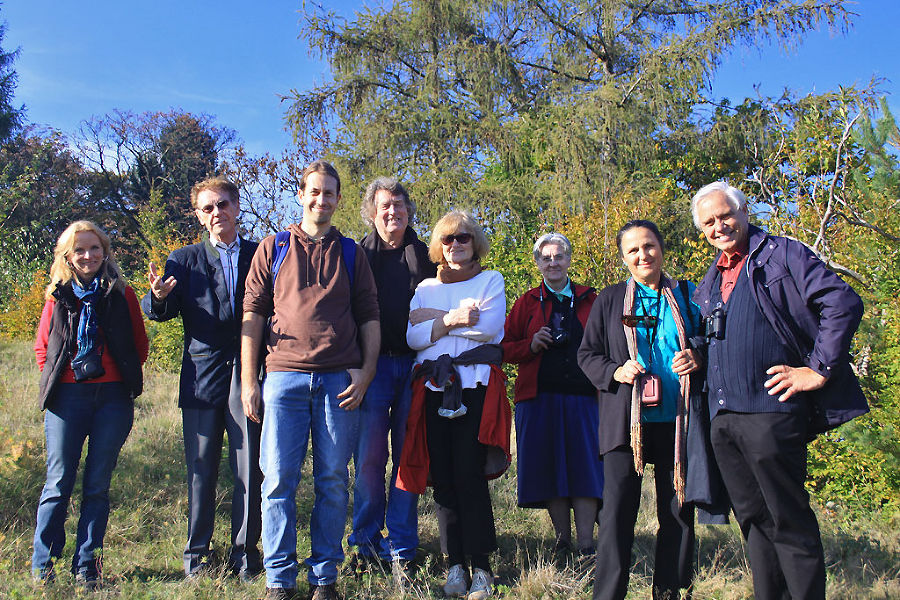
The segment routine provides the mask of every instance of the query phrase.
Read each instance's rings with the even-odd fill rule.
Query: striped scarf
[[[674,484],[679,503],[683,505],[685,497],[685,477],[686,465],[685,456],[687,425],[686,421],[689,403],[690,387],[690,374],[680,375],[681,402],[677,403],[675,426],[674,471]],[[636,473],[643,475],[644,465],[642,449],[641,393],[639,385],[635,384],[632,388],[630,419],[630,438]],[[683,350],[688,348],[684,321],[677,302],[673,294],[677,282],[662,273],[660,283],[662,295],[666,300],[673,316],[678,334],[679,348]],[[623,316],[633,314],[636,284],[633,278],[628,278],[624,300]],[[636,361],[638,356],[637,335],[637,328],[623,325],[630,358]]]

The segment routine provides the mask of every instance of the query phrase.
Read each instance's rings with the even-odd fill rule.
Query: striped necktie
[[[225,268],[225,274],[226,288],[228,292],[230,301],[233,309],[234,308],[235,284],[235,270],[233,262],[233,256],[238,250],[238,241],[236,240],[230,244],[226,244],[223,242],[216,242],[217,248],[225,251],[227,258]]]

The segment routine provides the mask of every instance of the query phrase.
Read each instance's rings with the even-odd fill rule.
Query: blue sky
[[[26,105],[28,120],[72,133],[82,120],[118,109],[140,112],[180,108],[189,112],[213,114],[219,124],[236,130],[252,155],[267,151],[277,155],[291,142],[283,127],[284,107],[277,95],[323,82],[328,67],[310,58],[304,41],[298,38],[301,0],[263,0],[256,2],[233,0],[154,0],[146,3],[123,0],[2,0],[0,18],[7,23],[4,51],[20,47],[21,53],[15,64],[19,79],[15,102]],[[896,26],[900,21],[900,0],[862,0],[851,9],[860,14],[847,36],[821,31],[812,33],[795,53],[785,54],[775,47],[737,51],[719,70],[713,95],[737,101],[756,94],[753,86],[758,83],[762,94],[777,95],[785,86],[801,93],[834,89],[839,85],[865,85],[874,76],[889,80],[882,86],[896,115],[900,116],[900,73]],[[362,1],[341,0],[327,5],[349,18]]]

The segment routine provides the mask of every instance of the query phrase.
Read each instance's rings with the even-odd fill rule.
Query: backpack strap
[[[351,291],[353,289],[355,274],[355,267],[357,246],[355,241],[351,238],[341,236],[340,240],[342,248],[342,255],[343,261],[348,273]]]
[[[290,246],[291,235],[289,231],[279,231],[275,237],[274,252],[275,252],[271,269],[273,285]],[[342,250],[342,259],[348,273],[351,289],[353,288],[355,276],[355,267],[357,246],[355,241],[351,238],[341,236],[340,239]]]
[[[273,289],[276,278],[290,246],[290,241],[291,235],[289,231],[279,231],[275,237],[274,252],[275,252],[271,269],[272,273]]]
[[[692,306],[692,301],[689,295],[689,290],[687,281],[682,279],[683,280],[679,280],[678,287],[685,302],[687,310],[688,319],[691,324],[692,333],[694,333],[695,326],[694,317],[694,310]]]

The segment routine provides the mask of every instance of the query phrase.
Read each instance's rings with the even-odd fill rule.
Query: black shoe
[[[89,591],[93,591],[99,589],[101,584],[99,576],[97,573],[84,572],[80,572],[75,575],[75,582],[76,586]]]
[[[573,559],[573,565],[576,577],[582,579],[591,575],[594,571],[596,563],[596,558],[597,554],[595,549],[591,547],[588,547],[579,549]]]
[[[90,590],[94,590],[100,588],[100,565],[99,560],[95,559],[79,565],[75,574],[75,585],[83,589]]]
[[[32,577],[34,581],[43,584],[50,584],[55,582],[55,573],[52,560],[43,567],[32,570]]]
[[[559,569],[563,569],[567,567],[571,560],[572,548],[570,542],[562,540],[557,540],[554,545],[553,552],[553,557],[554,563]]]
[[[211,563],[207,561],[200,564],[191,571],[186,573],[185,576],[186,579],[191,580],[197,579],[203,577],[212,576],[214,569]]]

